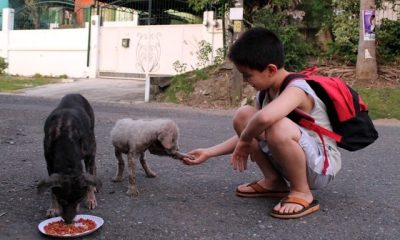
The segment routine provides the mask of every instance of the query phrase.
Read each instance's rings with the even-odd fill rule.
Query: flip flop
[[[317,211],[321,208],[318,201],[314,199],[311,203],[309,203],[305,200],[301,198],[295,197],[284,197],[280,202],[281,205],[288,203],[292,203],[297,204],[303,206],[303,209],[299,211],[291,213],[281,213],[278,211],[272,210],[271,214],[270,215],[277,218],[284,219],[293,219],[302,217]]]
[[[246,185],[246,186],[250,187],[255,191],[253,192],[247,192],[239,191],[238,187],[236,190],[236,195],[242,197],[262,197],[279,198],[286,197],[289,193],[289,191],[278,191],[270,190],[266,189],[259,184],[258,185],[258,181],[254,181]]]

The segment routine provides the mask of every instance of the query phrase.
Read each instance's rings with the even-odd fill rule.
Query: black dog
[[[38,188],[39,193],[50,187],[52,191],[52,202],[46,214],[49,218],[60,214],[66,223],[71,223],[79,208],[79,204],[86,196],[86,204],[89,209],[94,209],[97,205],[94,192],[101,187],[101,182],[96,177],[96,170],[95,159],[96,145],[94,131],[94,115],[93,110],[88,101],[81,94],[69,94],[63,97],[57,108],[53,110],[46,120],[44,127],[44,151],[49,177],[39,183]],[[83,169],[82,158],[84,161],[86,173]]]

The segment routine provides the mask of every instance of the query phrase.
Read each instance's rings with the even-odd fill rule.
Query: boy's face
[[[273,78],[277,70],[275,65],[270,64],[263,71],[255,70],[257,69],[252,69],[246,66],[242,66],[238,65],[236,66],[239,72],[242,73],[243,79],[243,81],[247,82],[249,84],[255,89],[259,91],[270,87],[273,83]]]

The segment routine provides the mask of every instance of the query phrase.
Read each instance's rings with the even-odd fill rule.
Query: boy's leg
[[[307,174],[307,169],[306,156],[302,148],[299,143],[301,132],[298,126],[287,118],[284,118],[276,123],[267,130],[266,135],[268,146],[272,154],[274,159],[279,165],[285,174],[285,176],[290,183],[290,190],[289,197],[295,197],[303,199],[309,203],[313,202],[313,196],[308,183]],[[279,204],[274,207],[274,210],[283,213],[289,213],[298,212],[304,208],[300,204],[287,203],[283,205]]]
[[[278,171],[276,170],[267,157],[267,156],[261,149],[257,140],[253,140],[251,147],[250,157],[252,161],[255,161],[259,167],[264,177],[256,183],[266,190],[275,191],[284,191],[289,190],[286,183]],[[233,122],[234,128],[237,134],[240,135],[253,115],[257,112],[256,108],[249,106],[245,106],[240,108],[235,114]],[[246,183],[242,185],[238,186],[237,190],[243,193],[253,193],[256,191]],[[258,141],[259,140],[264,140],[264,134],[259,137]]]

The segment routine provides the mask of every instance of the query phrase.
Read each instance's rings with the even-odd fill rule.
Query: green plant
[[[383,19],[381,25],[376,29],[377,43],[377,48],[378,58],[381,63],[388,63],[395,64],[400,62],[400,20],[395,21],[387,19]]]
[[[68,75],[64,74],[60,75],[59,74],[58,78],[65,79],[69,78],[68,77]]]
[[[184,95],[189,94],[194,91],[193,90],[193,86],[191,82],[192,81],[188,81],[186,74],[182,74],[174,76],[169,87],[168,88],[165,93],[166,99],[167,101],[176,103],[178,99],[177,98],[178,93],[180,93]]]
[[[0,57],[0,75],[4,73],[8,66],[8,64],[5,60],[4,58]]]
[[[205,69],[195,69],[194,72],[197,79],[199,79],[204,80],[208,78],[209,76],[206,70],[205,71],[206,67]]]
[[[44,76],[39,73],[35,73],[33,76],[33,78],[43,78]]]
[[[179,74],[181,74],[185,72],[186,72],[187,66],[187,64],[186,63],[182,63],[178,60],[174,62],[173,65],[174,70]]]
[[[216,51],[216,54],[213,61],[213,65],[218,65],[222,64],[222,63],[225,59],[225,55],[226,49],[222,48],[218,48]]]
[[[331,58],[338,60],[347,64],[355,64],[357,60],[358,45],[359,37],[359,22],[360,0],[342,0],[340,1],[333,1],[334,14],[332,18],[332,32],[334,37],[333,42],[328,44],[329,48],[327,55]]]
[[[210,62],[210,56],[213,50],[211,44],[204,40],[203,40],[199,42],[199,48],[197,52],[196,52],[198,63],[197,62],[197,67],[203,68],[207,66]]]

